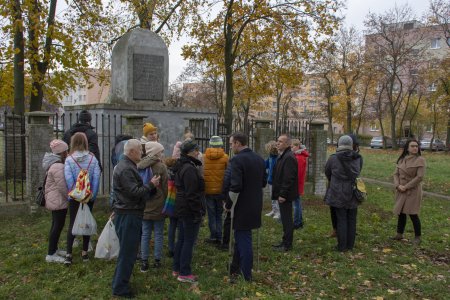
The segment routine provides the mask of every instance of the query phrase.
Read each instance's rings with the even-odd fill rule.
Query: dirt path
[[[363,180],[368,183],[375,184],[385,187],[389,188],[393,188],[393,184],[389,182],[386,182],[374,179],[363,177]],[[423,192],[424,196],[427,196],[437,198],[444,200],[449,200],[450,202],[450,196],[445,195],[432,192],[424,191]]]

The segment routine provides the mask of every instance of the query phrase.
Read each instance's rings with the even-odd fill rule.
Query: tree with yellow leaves
[[[276,51],[282,53],[290,52],[302,57],[307,58],[320,51],[324,46],[323,36],[330,35],[337,27],[337,19],[335,15],[343,2],[328,0],[272,1],[268,0],[242,1],[227,0],[220,2],[211,2],[208,11],[219,12],[215,16],[197,19],[190,34],[197,40],[183,49],[184,58],[192,58],[198,61],[208,61],[210,56],[219,56],[223,57],[222,64],[217,66],[224,69],[225,76],[226,96],[225,118],[228,132],[231,131],[235,90],[234,80],[236,71],[267,53],[273,52],[273,41],[287,41],[284,45]],[[244,48],[243,41],[245,36],[249,37]],[[244,60],[238,58],[244,56]]]

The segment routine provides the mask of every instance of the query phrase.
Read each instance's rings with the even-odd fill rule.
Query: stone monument
[[[115,45],[112,52],[111,79],[111,91],[109,99],[109,103],[144,104],[150,104],[160,106],[165,105],[168,91],[168,78],[169,68],[168,49],[161,37],[147,29],[137,28],[125,34]]]

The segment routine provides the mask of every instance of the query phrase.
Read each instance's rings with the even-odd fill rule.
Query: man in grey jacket
[[[149,185],[143,183],[137,169],[137,163],[141,160],[142,150],[140,141],[135,139],[129,139],[124,147],[124,157],[116,166],[113,173],[113,186],[115,198],[113,205],[115,217],[114,222],[120,245],[120,250],[112,283],[112,291],[114,296],[124,297],[129,298],[133,297],[129,284],[139,245],[143,214],[146,200],[156,191],[155,186],[159,185],[159,177],[153,177]]]

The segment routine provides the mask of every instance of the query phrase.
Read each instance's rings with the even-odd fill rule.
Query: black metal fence
[[[122,134],[123,122],[123,117],[119,114],[92,114],[91,126],[93,127],[98,136],[98,144],[100,152],[100,159],[103,170],[102,173],[99,193],[104,194],[109,194],[110,190],[110,182],[112,175],[111,150],[115,143],[115,137]],[[52,123],[54,128],[55,138],[62,139],[65,131],[69,130],[72,126],[74,124],[78,122],[78,113],[69,113],[67,114],[55,114],[52,119]]]
[[[26,161],[25,144],[25,117],[23,116],[15,115],[5,110],[0,117],[0,147],[3,153],[0,157],[0,202],[23,201],[25,196]]]
[[[210,118],[211,119],[193,119],[189,121],[189,127],[201,149],[203,151],[207,148],[209,140],[212,135],[216,135],[222,138],[226,152],[229,153],[229,145],[228,143],[229,133],[227,133],[226,125],[223,120]],[[294,120],[284,120],[276,124],[275,120],[263,121],[269,123],[269,128],[274,129],[274,133],[273,140],[277,141],[277,135],[283,134],[288,134],[294,139],[298,139],[309,148],[310,144],[309,125],[308,121],[292,119]],[[261,121],[250,118],[246,124],[234,124],[232,132],[241,131],[248,135],[249,139],[249,147],[254,149],[255,145],[257,123]]]
[[[26,120],[24,116],[18,116],[6,111],[1,114],[0,127],[0,146],[3,150],[3,155],[0,155],[0,202],[23,201],[25,197],[26,175],[25,130]],[[111,150],[114,145],[116,136],[122,133],[123,119],[122,115],[93,114],[91,124],[98,136],[98,141],[103,169],[100,186],[100,193],[109,195],[110,185],[110,180],[112,176]],[[229,134],[223,121],[215,118],[189,119],[189,128],[194,135],[203,152],[208,147],[209,139],[213,134],[222,137],[225,149],[229,154]],[[287,133],[293,138],[298,138],[309,148],[310,143],[309,126],[308,121],[296,120],[284,120],[276,124],[275,120],[265,121],[269,123],[269,127],[274,129],[275,134],[273,140],[277,139],[276,133]],[[73,124],[78,123],[78,113],[69,113],[67,114],[55,114],[49,121],[53,125],[54,137],[62,139],[65,131],[69,130]],[[233,125],[233,131],[242,131],[249,136],[249,147],[255,148],[256,130],[258,120],[251,119],[245,124],[237,124]]]

